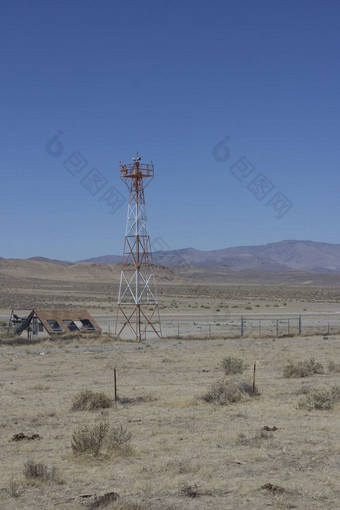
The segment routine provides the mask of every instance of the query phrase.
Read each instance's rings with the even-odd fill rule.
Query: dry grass
[[[17,498],[21,495],[22,491],[22,485],[19,481],[19,480],[13,477],[11,477],[8,483],[8,485],[6,489],[8,495],[12,498]]]
[[[82,510],[108,493],[119,493],[120,499],[100,508],[123,510],[187,510],[246,509],[261,510],[270,506],[279,510],[292,508],[320,510],[338,510],[336,493],[339,446],[334,433],[338,426],[339,403],[334,400],[331,408],[324,411],[299,407],[300,400],[309,396],[316,387],[329,389],[339,384],[339,374],[335,371],[303,379],[306,389],[297,396],[302,380],[282,377],[282,369],[290,359],[295,364],[307,356],[327,367],[330,361],[339,362],[340,345],[338,337],[326,338],[308,338],[195,341],[149,341],[149,346],[108,343],[108,349],[101,351],[99,343],[94,350],[60,348],[40,354],[41,350],[32,348],[2,348],[0,358],[0,381],[2,385],[2,405],[6,412],[1,415],[0,437],[2,452],[0,475],[6,490],[0,491],[0,507],[7,510],[60,508],[64,510]],[[250,366],[257,360],[257,384],[261,392],[260,398],[251,398],[246,391],[240,400],[230,405],[212,405],[196,398],[222,378],[221,360],[230,357],[243,360]],[[98,453],[74,455],[71,443],[72,433],[83,428],[93,429],[107,422],[110,428],[125,423],[132,438],[122,445],[122,454],[101,445]],[[118,390],[122,401],[111,408],[73,412],[69,406],[84,388],[107,395],[113,393],[113,367],[117,367]],[[32,477],[29,483],[21,473],[23,464],[29,458],[42,461],[49,471],[53,465],[65,480],[64,484]],[[13,435],[21,432],[28,436],[38,432],[40,441],[10,441]],[[244,380],[248,389],[252,373],[250,368],[243,376],[228,376],[228,380],[238,384]],[[181,491],[181,487],[188,487],[199,493],[199,497],[192,497]],[[124,455],[125,446],[131,448],[133,455]],[[42,385],[38,393],[30,388]]]
[[[134,502],[128,501],[118,501],[117,503],[111,504],[113,505],[109,508],[112,508],[112,510],[148,510],[148,508],[147,507]]]
[[[104,496],[95,497],[94,501],[90,502],[88,506],[87,506],[89,510],[95,510],[99,508],[102,508],[110,506],[110,507],[119,499],[119,495],[114,492],[110,492],[103,495]]]
[[[42,341],[40,340],[36,340],[28,339],[25,335],[24,337],[18,336],[11,335],[7,336],[1,336],[0,339],[0,346],[17,346],[28,345],[26,346],[38,345],[42,343]]]
[[[138,503],[126,500],[125,501],[115,492],[108,492],[101,496],[95,496],[93,500],[89,502],[87,506],[86,506],[88,510],[95,510],[103,508],[109,508],[115,510],[146,510],[146,508]]]
[[[186,482],[182,482],[180,486],[180,493],[184,496],[190,498],[197,498],[201,496],[201,492],[196,484],[195,485],[191,485]]]

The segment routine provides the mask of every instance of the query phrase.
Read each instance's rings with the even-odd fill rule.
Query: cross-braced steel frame
[[[147,332],[154,332],[161,338],[161,327],[150,239],[146,229],[147,218],[146,213],[144,191],[146,187],[154,177],[154,164],[141,164],[137,153],[137,157],[132,159],[134,164],[120,165],[120,175],[129,190],[129,198],[122,268],[120,282],[116,320],[116,337],[120,336],[123,330],[128,326],[132,332],[136,341],[140,341],[146,337]]]

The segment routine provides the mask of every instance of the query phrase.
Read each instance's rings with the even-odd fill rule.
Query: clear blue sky
[[[112,215],[103,196],[112,186],[126,197],[126,190],[119,178],[119,161],[129,161],[138,147],[144,162],[154,160],[155,177],[146,194],[151,239],[160,237],[173,249],[191,247],[208,250],[238,245],[259,244],[287,239],[306,239],[339,243],[340,133],[340,6],[338,1],[290,0],[131,1],[87,0],[32,1],[4,0],[0,8],[0,53],[1,57],[0,104],[1,178],[0,199],[1,243],[0,256],[22,258],[38,255],[69,260],[122,252],[126,213],[126,202]],[[93,196],[81,183],[81,179],[94,168],[99,171],[102,188]],[[87,166],[73,176],[63,164],[74,151],[87,160]],[[278,220],[272,204],[279,191],[294,205]],[[267,195],[260,201],[249,190],[259,173],[265,177]],[[254,166],[251,174],[233,174],[230,169],[242,156]],[[227,135],[228,139],[225,161],[217,161],[213,149]],[[46,145],[59,130],[62,134],[59,145]]]

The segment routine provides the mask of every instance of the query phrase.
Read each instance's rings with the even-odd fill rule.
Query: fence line
[[[209,320],[205,322],[201,319],[196,321],[176,321],[175,315],[173,321],[162,321],[162,326],[163,336],[168,337],[183,338],[198,335],[199,337],[212,338],[218,336],[232,337],[267,336],[279,337],[286,336],[293,336],[309,334],[317,334],[326,335],[340,333],[340,316],[335,314],[333,317],[326,313],[325,316],[318,315],[312,316],[307,315],[283,316],[259,316],[257,317],[244,315],[224,317],[220,317],[220,322]]]
[[[270,336],[275,337],[304,335],[309,334],[313,335],[318,334],[323,335],[340,334],[340,314],[333,313],[315,314],[308,313],[297,315],[276,315],[272,314],[254,315],[214,315],[210,316],[180,315],[162,321],[162,327],[163,337],[182,338],[195,336],[199,338],[234,337],[265,337]],[[115,324],[110,322],[111,316],[97,318],[101,324],[103,333],[107,333],[114,337]],[[7,326],[0,326],[0,336],[6,336],[9,332],[14,334],[14,329]]]

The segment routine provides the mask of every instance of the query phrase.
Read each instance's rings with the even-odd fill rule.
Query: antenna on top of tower
[[[141,157],[139,156],[138,147],[137,149],[137,154],[135,158],[132,158],[132,160],[136,162],[141,160]]]

